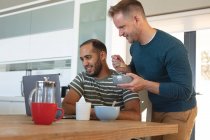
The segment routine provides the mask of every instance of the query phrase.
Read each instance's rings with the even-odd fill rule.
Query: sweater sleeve
[[[179,47],[174,47],[167,51],[166,55],[165,56],[165,62],[166,67],[170,80],[169,82],[161,82],[160,85],[159,89],[160,91],[160,96],[162,96],[173,99],[187,100],[190,99],[191,95],[194,94],[194,90],[192,86],[192,74],[188,58],[187,52],[184,46],[180,45]]]

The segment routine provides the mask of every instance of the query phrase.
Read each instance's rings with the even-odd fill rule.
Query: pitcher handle
[[[31,105],[34,93],[35,93],[37,89],[35,88],[30,92],[29,96],[28,101],[30,109],[31,109]]]
[[[57,108],[57,111],[61,111],[62,113],[57,119],[56,117],[54,121],[57,121],[63,118],[64,114],[64,110],[61,108]]]

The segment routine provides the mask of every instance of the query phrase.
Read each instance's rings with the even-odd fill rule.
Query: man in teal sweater
[[[126,37],[129,43],[131,43],[130,53],[132,57],[130,64],[126,65],[123,60],[119,55],[112,55],[112,62],[114,67],[117,71],[126,73],[133,78],[132,82],[125,84],[119,84],[118,86],[122,88],[129,89],[133,91],[147,90],[149,94],[148,95],[152,103],[152,121],[156,122],[173,123],[178,124],[178,134],[169,135],[154,137],[152,137],[152,140],[189,140],[197,113],[195,93],[192,83],[192,74],[186,50],[182,42],[170,35],[160,30],[152,28],[148,23],[145,16],[144,10],[140,2],[136,0],[121,0],[119,3],[109,9],[109,16],[112,17],[114,24],[118,28],[120,36]]]

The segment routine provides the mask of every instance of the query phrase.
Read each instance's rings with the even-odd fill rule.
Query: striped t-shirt
[[[85,98],[86,102],[91,102],[93,107],[97,105],[102,105],[111,106],[114,100],[115,102],[116,100],[116,106],[120,106],[122,110],[124,107],[124,103],[130,100],[135,99],[139,99],[139,97],[137,93],[132,92],[132,91],[119,88],[115,85],[114,84],[112,80],[112,76],[110,76],[104,79],[100,80],[96,79],[93,77],[88,76],[85,72],[80,72],[70,84],[71,88],[75,89],[78,93],[79,94]],[[111,70],[112,74],[116,74],[118,73],[113,70]]]

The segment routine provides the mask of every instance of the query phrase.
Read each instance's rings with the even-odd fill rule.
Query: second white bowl
[[[106,106],[96,106],[94,107],[96,115],[98,119],[104,121],[113,120],[117,119],[118,116],[120,111],[120,107]]]

